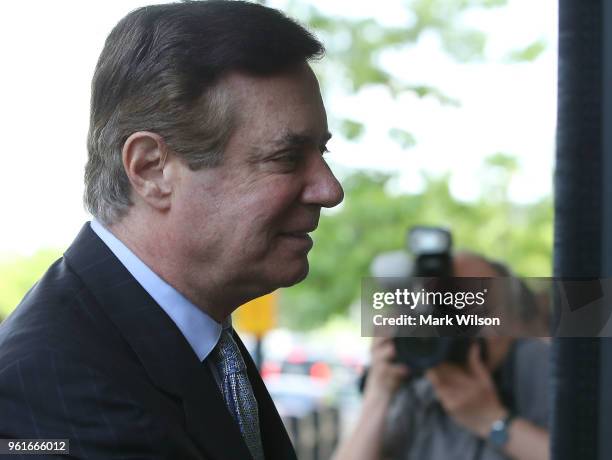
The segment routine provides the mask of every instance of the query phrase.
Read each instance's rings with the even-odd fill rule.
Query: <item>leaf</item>
[[[351,140],[356,140],[362,136],[364,131],[364,125],[361,123],[353,120],[347,119],[343,119],[340,123],[340,130],[346,139]]]
[[[486,166],[498,168],[510,172],[514,172],[518,170],[519,164],[517,158],[513,155],[501,152],[498,152],[485,158],[484,162]]]
[[[547,43],[543,38],[537,41],[520,50],[512,51],[506,59],[507,62],[529,62],[533,61],[539,57],[547,47]]]
[[[410,148],[416,145],[416,141],[414,136],[410,133],[402,129],[397,128],[393,128],[389,130],[389,136],[394,140],[404,149]]]

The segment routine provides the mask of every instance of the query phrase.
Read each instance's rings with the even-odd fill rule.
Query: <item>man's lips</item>
[[[281,233],[282,236],[286,236],[300,238],[304,238],[309,237],[308,232],[304,231],[305,232],[285,232]]]
[[[295,227],[287,231],[282,231],[279,236],[286,239],[288,241],[292,241],[300,244],[298,245],[303,246],[307,249],[309,249],[313,246],[313,241],[309,233],[314,231],[317,227],[316,223],[312,225],[306,225],[299,227]]]
[[[316,230],[317,226],[312,226],[307,228],[281,232],[279,233],[283,236],[287,236],[299,238],[306,238],[306,237],[310,238],[308,234]]]

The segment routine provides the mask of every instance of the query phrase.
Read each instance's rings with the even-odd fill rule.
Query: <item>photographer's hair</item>
[[[232,71],[261,76],[277,74],[298,64],[323,55],[324,47],[312,34],[277,10],[241,1],[212,0],[147,6],[133,11],[121,20],[110,33],[98,61],[92,83],[90,123],[87,142],[88,160],[85,170],[85,205],[90,213],[107,225],[120,221],[131,205],[130,185],[122,164],[122,148],[127,138],[136,131],[150,131],[159,134],[171,150],[183,157],[192,170],[219,165],[222,160],[222,153],[236,123],[237,110],[222,83],[222,77]]]
[[[525,282],[512,271],[508,265],[500,261],[491,259],[478,254],[473,254],[480,258],[496,271],[499,277],[508,278],[509,284],[505,287],[510,290],[508,297],[511,301],[513,306],[518,310],[518,314],[521,320],[525,322],[530,322],[538,315],[538,303],[535,295]]]

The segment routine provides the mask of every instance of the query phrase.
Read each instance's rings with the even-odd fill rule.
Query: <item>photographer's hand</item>
[[[467,369],[463,369],[457,366],[449,364],[442,364],[428,371],[426,375],[433,385],[439,400],[445,410],[455,421],[481,438],[486,439],[491,431],[492,423],[507,416],[509,411],[501,404],[489,371],[481,360],[478,345],[474,344],[470,350]],[[549,458],[549,436],[547,430],[540,428],[524,418],[517,417],[512,420],[509,430],[509,438],[503,449],[504,453],[511,458],[519,460],[544,460]]]
[[[451,364],[443,363],[427,371],[426,375],[434,387],[437,397],[447,413],[458,423],[482,438],[487,437],[490,431],[493,422],[506,416],[508,412],[502,405],[491,377],[490,372],[485,366],[481,359],[478,344],[473,344],[469,352],[467,369]]]
[[[384,338],[373,338],[371,353],[372,359],[366,382],[361,412],[354,431],[342,442],[334,456],[334,460],[377,460],[381,458],[382,445],[386,416],[392,397],[402,381],[409,375],[409,368],[402,364],[392,363],[395,355],[395,349],[392,339]]]
[[[401,383],[409,374],[409,369],[406,365],[393,363],[393,360],[396,353],[392,338],[375,337],[372,342],[371,351],[371,363],[364,391],[364,401],[374,399],[380,403],[382,399],[386,404],[393,395]]]

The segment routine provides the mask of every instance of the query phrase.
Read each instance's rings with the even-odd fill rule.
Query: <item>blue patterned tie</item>
[[[259,419],[257,402],[247,375],[246,366],[239,349],[232,335],[232,328],[228,327],[223,329],[218,343],[210,354],[219,373],[221,390],[227,406],[232,416],[238,425],[244,440],[254,460],[264,460],[263,448],[260,433]]]

